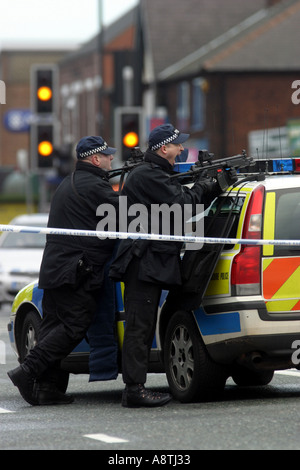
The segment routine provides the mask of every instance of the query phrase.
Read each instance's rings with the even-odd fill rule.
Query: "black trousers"
[[[86,291],[83,285],[76,287],[69,285],[64,285],[55,289],[45,289],[43,297],[43,319],[40,327],[38,344],[34,347],[26,357],[23,364],[30,373],[34,377],[41,381],[55,381],[59,370],[60,361],[70,354],[75,347],[80,343],[85,336],[95,313],[98,290],[92,291]]]
[[[154,337],[157,317],[157,311],[162,290],[160,285],[142,281],[138,279],[139,263],[139,259],[134,257],[127,269],[124,281],[125,285],[124,302],[126,322],[122,354],[122,371],[124,384],[144,384],[146,381],[149,359],[149,355]]]

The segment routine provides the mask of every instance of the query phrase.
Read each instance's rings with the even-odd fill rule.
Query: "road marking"
[[[83,436],[85,437],[101,441],[107,443],[123,443],[128,442],[130,441],[119,438],[111,436],[109,436],[105,434],[100,434],[88,434]]]
[[[7,410],[2,408],[0,408],[0,414],[10,413],[14,413],[14,411]]]

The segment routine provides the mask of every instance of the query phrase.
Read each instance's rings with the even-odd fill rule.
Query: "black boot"
[[[122,406],[127,407],[156,407],[164,405],[169,402],[172,398],[170,394],[166,393],[153,392],[145,389],[143,384],[135,384],[133,385],[127,385],[123,392],[122,401]]]
[[[10,379],[16,387],[18,387],[20,393],[24,400],[28,402],[31,405],[37,405],[37,402],[33,394],[34,383],[34,379],[26,369],[21,365],[14,369],[7,372]]]
[[[34,389],[34,396],[36,400],[38,405],[64,405],[73,403],[74,400],[72,396],[66,395],[58,390],[58,389],[54,383],[40,382],[42,383],[36,382]]]

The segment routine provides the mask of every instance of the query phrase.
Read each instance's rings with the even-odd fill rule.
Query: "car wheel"
[[[22,326],[20,338],[20,346],[19,348],[20,362],[23,362],[25,358],[33,347],[37,344],[39,328],[40,328],[41,320],[40,316],[34,311],[29,311],[25,316]]]
[[[19,352],[20,360],[21,364],[32,348],[37,344],[41,320],[40,316],[34,311],[29,311],[25,316],[21,331]],[[61,369],[59,373],[57,385],[58,389],[63,393],[65,393],[67,389],[69,381],[69,372],[65,371]]]
[[[250,370],[244,367],[236,367],[232,375],[233,381],[239,386],[264,386],[269,384],[273,378],[274,374],[274,371],[256,371]]]
[[[214,399],[224,390],[225,384],[227,377],[224,367],[213,362],[208,354],[195,321],[190,313],[182,311],[174,314],[171,318],[167,328],[164,345],[164,360],[166,373],[171,392],[175,399],[185,403],[199,401]]]

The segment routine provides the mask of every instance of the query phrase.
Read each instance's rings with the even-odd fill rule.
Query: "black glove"
[[[203,170],[199,175],[198,174],[195,180],[196,183],[201,182],[211,182],[212,180],[212,178],[208,176],[208,172],[207,170]]]
[[[229,187],[235,183],[238,179],[236,170],[233,168],[231,168],[227,170],[222,170],[217,176],[217,180],[220,187],[223,192],[225,192],[228,188]]]

